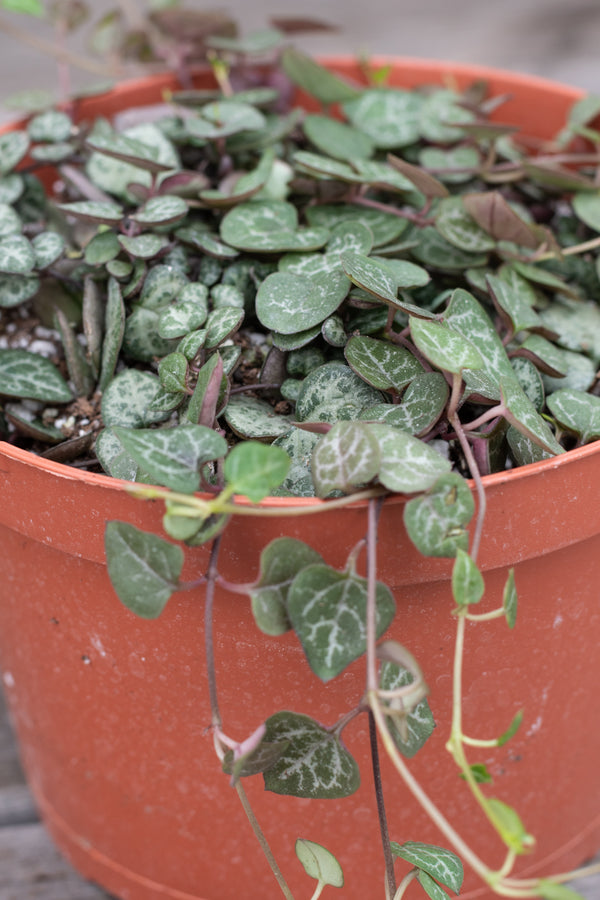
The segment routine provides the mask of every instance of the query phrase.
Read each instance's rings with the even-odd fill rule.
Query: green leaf
[[[27,126],[27,131],[32,141],[64,142],[70,138],[73,125],[70,117],[65,113],[55,110],[48,110],[33,117],[29,122]]]
[[[289,588],[295,576],[308,565],[323,562],[321,555],[304,542],[290,537],[281,537],[273,540],[263,549],[260,559],[260,575],[258,580],[249,591],[254,619],[260,630],[267,634],[275,636],[284,633],[292,627],[287,615],[287,596]]]
[[[223,217],[220,228],[220,234],[223,241],[237,249],[251,252],[268,253],[301,250],[316,250],[323,246],[329,238],[329,232],[323,228],[299,228],[297,211],[295,206],[285,201],[273,201],[253,200],[248,202],[241,203],[232,209]]]
[[[320,884],[343,888],[344,882],[343,872],[339,863],[333,854],[322,846],[306,839],[298,838],[295,845],[296,854],[308,875],[317,880]]]
[[[13,234],[0,239],[0,272],[8,274],[21,275],[29,275],[36,264],[36,260],[32,246],[29,240],[25,237],[21,235]]]
[[[239,394],[229,398],[224,414],[227,423],[235,434],[244,438],[252,438],[258,440],[272,440],[286,433],[293,424],[293,418],[287,415],[277,414],[269,403],[254,397]]]
[[[350,282],[341,271],[333,271],[320,276],[314,276],[309,278],[284,272],[271,273],[260,285],[256,297],[256,313],[262,325],[269,330],[284,334],[293,334],[309,329],[322,322],[336,311],[346,296],[350,288]]]
[[[567,885],[555,882],[548,879],[540,879],[537,883],[537,887],[538,895],[545,900],[584,900],[583,895],[574,890]]]
[[[484,591],[484,582],[481,573],[472,558],[462,548],[457,548],[456,557],[452,573],[452,589],[454,599],[458,606],[464,606],[478,603],[482,598]]]
[[[79,201],[75,202],[58,204],[58,208],[67,215],[78,219],[82,221],[101,224],[114,225],[118,224],[122,219],[124,215],[124,209],[118,204],[107,201]]]
[[[12,171],[24,157],[29,147],[29,139],[27,135],[24,131],[17,130],[15,131],[10,131],[0,135],[0,174],[5,175]]]
[[[357,790],[360,784],[360,775],[358,765],[336,734],[305,715],[283,710],[267,719],[265,740],[269,742],[289,742],[287,748],[280,759],[263,776],[266,790],[279,794],[314,799],[337,799],[349,796]]]
[[[423,373],[423,366],[410,351],[405,348],[387,341],[379,340],[366,336],[358,335],[351,338],[346,345],[344,352],[347,361],[354,371],[369,384],[378,389],[400,392],[418,375]]]
[[[278,446],[286,452],[291,461],[287,476],[274,493],[284,495],[289,493],[295,496],[314,496],[315,492],[310,468],[312,453],[320,435],[293,427],[274,441],[273,446]]]
[[[34,297],[38,292],[41,283],[39,278],[34,275],[22,275],[0,274],[0,308],[12,308]]]
[[[483,367],[484,363],[479,351],[473,343],[457,331],[445,324],[433,321],[426,320],[412,316],[410,322],[411,335],[415,344],[422,354],[435,366],[450,373],[459,374],[465,369],[479,369]]]
[[[309,140],[321,152],[329,156],[349,162],[357,158],[368,158],[372,156],[374,151],[374,145],[371,139],[362,132],[344,123],[326,116],[313,114],[305,117],[303,124],[304,131]]]
[[[378,149],[393,149],[407,146],[416,142],[420,135],[420,118],[423,100],[415,92],[397,89],[371,89],[363,91],[358,99],[344,103],[344,111],[354,126],[369,136]]]
[[[278,487],[286,476],[290,463],[289,457],[281,448],[262,444],[256,441],[247,441],[233,447],[225,459],[224,474],[229,488],[236,493],[246,496],[252,503],[258,503],[268,495],[272,489]]]
[[[227,451],[227,444],[224,438],[211,428],[190,424],[176,428],[149,429],[128,429],[116,426],[113,430],[127,451],[135,461],[156,483],[182,493],[192,493],[200,488],[200,468],[206,463],[224,456]]]
[[[116,280],[111,277],[108,282],[108,291],[104,327],[105,331],[102,346],[100,375],[98,385],[98,389],[104,393],[113,376],[123,341],[125,326],[125,309],[120,286]]]
[[[408,226],[408,221],[390,213],[365,207],[354,206],[349,204],[340,203],[309,206],[306,210],[306,218],[310,225],[322,227],[333,230],[341,224],[349,222],[353,223],[357,222],[369,228],[373,238],[373,246],[378,247],[389,243],[399,238]],[[355,250],[355,252],[368,252],[365,250]]]
[[[501,340],[491,320],[483,307],[472,294],[462,289],[458,289],[453,292],[445,317],[445,322],[454,330],[473,342],[479,351],[483,364],[483,370],[494,382],[499,383],[501,379],[508,377],[513,378],[514,374],[511,364]]]
[[[487,282],[494,303],[504,319],[509,321],[513,333],[535,329],[540,330],[543,326],[541,320],[533,308],[536,298],[535,292],[528,281],[521,277],[514,269],[507,269],[502,277],[488,276]]]
[[[468,549],[469,538],[467,526],[474,513],[474,502],[472,493],[464,479],[455,473],[450,473],[438,479],[428,493],[410,500],[405,506],[404,521],[410,538],[420,552],[427,556],[455,557],[458,549],[464,551]]]
[[[458,856],[451,851],[435,845],[409,841],[401,845],[392,841],[391,845],[392,853],[426,873],[456,893],[460,891],[463,882],[464,872],[462,863]]]
[[[282,54],[281,61],[285,73],[292,82],[325,105],[347,101],[361,95],[359,90],[337,76],[327,68],[321,65],[308,56],[293,48],[286,48]]]
[[[422,372],[414,377],[403,394],[401,404],[379,404],[363,410],[360,419],[376,421],[393,426],[416,436],[421,436],[430,431],[439,419],[445,409],[449,394],[448,384],[440,372]]]
[[[417,874],[417,879],[430,900],[447,900],[448,895],[433,878],[424,871],[420,869]]]
[[[515,584],[514,569],[511,569],[504,587],[503,596],[503,607],[508,626],[514,628],[516,621],[518,600],[516,588]]]
[[[309,421],[333,422],[356,418],[364,407],[382,400],[382,394],[368,385],[347,366],[337,362],[332,362],[319,367],[304,379],[296,407],[296,417],[299,422]]]
[[[382,485],[392,491],[402,493],[413,493],[431,488],[440,476],[451,470],[451,463],[435,449],[418,439],[389,425],[369,424],[368,428],[379,444],[380,460],[378,476]]]
[[[113,521],[107,523],[105,533],[105,545],[108,573],[114,588],[122,603],[130,610],[143,618],[150,619],[158,617],[172,594],[177,589],[184,559],[182,549],[152,534],[146,533],[127,523]]]
[[[592,229],[593,231],[600,232],[600,192],[594,191],[582,191],[574,194],[572,201],[573,210],[578,218]]]
[[[486,807],[493,825],[508,848],[520,855],[531,851],[535,844],[535,840],[526,830],[517,812],[511,807],[496,798],[486,798]]]
[[[265,116],[258,110],[249,104],[232,99],[223,99],[205,104],[199,111],[198,115],[186,118],[185,123],[186,130],[194,137],[204,140],[214,140],[230,136],[245,131],[261,130],[266,124]]]
[[[31,244],[35,257],[35,266],[39,269],[45,269],[56,263],[63,253],[65,248],[65,240],[60,234],[50,231],[46,231],[35,236],[32,240]]]
[[[533,405],[520,386],[516,381],[507,380],[501,382],[502,399],[506,408],[505,417],[511,424],[528,437],[533,440],[544,449],[555,455],[565,452],[556,440],[545,420],[538,414]]]
[[[392,738],[403,756],[410,759],[422,748],[433,732],[435,724],[427,699],[423,699],[413,708],[407,711],[403,710],[400,703],[398,712],[402,714],[403,728],[399,728],[396,723],[396,714],[386,716],[388,725]],[[390,691],[405,687],[413,682],[414,678],[413,674],[403,667],[386,661],[381,666],[379,687],[383,690]],[[388,705],[392,702],[388,700]]]
[[[74,399],[70,389],[61,375],[55,367],[48,359],[27,351],[19,349],[0,349],[0,395],[43,401],[47,403],[68,403]]]
[[[570,389],[563,389],[555,392],[548,397],[547,404],[552,414],[563,428],[578,435],[584,444],[589,443],[600,437],[600,398],[591,394]]]
[[[168,240],[165,236],[152,233],[146,233],[134,237],[130,237],[123,235],[118,235],[118,241],[122,248],[132,257],[139,259],[151,259],[157,256],[168,244]]]
[[[371,294],[389,305],[426,318],[432,317],[431,313],[412,304],[404,302],[398,298],[398,290],[423,286],[429,282],[430,276],[423,268],[406,261],[382,261],[351,252],[344,252],[341,257],[342,265],[346,274],[355,285]]]
[[[188,211],[188,206],[185,200],[176,196],[157,196],[151,198],[135,213],[130,216],[131,219],[141,225],[150,226],[173,224],[186,216]]]
[[[517,732],[523,720],[523,710],[520,710],[514,717],[509,727],[497,740],[497,746],[500,747],[506,744]]]
[[[351,572],[339,572],[325,565],[316,564],[303,568],[294,579],[288,593],[288,614],[293,627],[302,645],[311,668],[322,681],[326,682],[337,676],[353,661],[366,651],[366,627],[367,581]],[[378,638],[382,635],[392,621],[395,611],[395,602],[391,593],[385,585],[378,581],[376,591],[376,628]]]
[[[490,235],[479,226],[465,208],[461,197],[448,197],[440,201],[435,219],[435,227],[445,239],[454,246],[466,252],[475,253],[486,252],[495,248],[496,242]]]
[[[377,475],[380,464],[379,444],[370,431],[368,425],[353,421],[342,421],[335,424],[331,429],[316,445],[312,456],[311,469],[317,496],[326,497],[333,491],[342,491],[349,494],[359,486],[368,483]]]
[[[135,369],[124,369],[106,387],[102,397],[101,406],[102,417],[106,426],[122,426],[126,428],[136,428],[145,427],[165,420],[170,415],[169,411],[159,411],[150,409],[150,405],[160,389],[160,381],[155,375]]]
[[[442,236],[434,226],[428,226],[420,229],[414,236],[418,243],[411,248],[411,253],[414,258],[425,266],[450,272],[463,271],[468,268],[486,265],[488,257],[488,253],[469,253],[453,245]]]

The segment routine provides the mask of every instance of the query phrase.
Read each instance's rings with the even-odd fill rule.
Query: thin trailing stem
[[[255,815],[241,782],[238,780],[235,785],[238,796],[254,833],[269,864],[276,880],[286,900],[294,900],[294,897],[288,885],[266,838]]]
[[[214,652],[213,625],[213,616],[215,588],[218,576],[217,565],[221,536],[217,536],[213,541],[210,554],[208,571],[206,577],[205,610],[205,648],[208,688],[211,711],[211,722],[214,727],[220,727],[222,723],[219,709]]]
[[[368,711],[370,748],[375,792],[380,830],[385,863],[386,879],[388,892],[392,897],[396,889],[396,883],[394,867],[394,859],[392,854],[385,806],[377,737],[377,730],[372,711]]]

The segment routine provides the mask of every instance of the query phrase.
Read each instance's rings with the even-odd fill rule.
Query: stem
[[[325,882],[320,881],[317,886],[313,894],[309,900],[318,900],[322,893],[325,886]]]
[[[377,731],[373,714],[370,709],[368,714],[371,757],[379,824],[385,863],[387,888],[390,896],[393,896],[396,889],[396,884],[393,855],[391,849],[389,832],[383,792],[383,788],[377,739]]]
[[[287,900],[294,900],[294,896],[288,886],[271,849],[256,817],[252,809],[246,793],[239,780],[234,784],[240,801],[249,821],[253,831],[268,862],[280,888]]]
[[[498,608],[498,609],[485,613],[478,614],[468,613],[464,613],[463,617],[470,621],[480,622],[493,620],[501,618],[506,614],[503,608]]]
[[[418,870],[415,867],[406,874],[400,883],[396,892],[394,895],[393,900],[401,900],[409,885],[414,879],[417,875]]]
[[[65,49],[57,48],[53,43],[37,37],[7,21],[4,17],[0,15],[0,30],[16,40],[58,60],[62,63],[68,63],[78,68],[103,77],[113,74],[103,65],[78,54],[73,53]]]
[[[222,723],[218,703],[218,695],[216,681],[213,632],[213,616],[215,588],[218,575],[217,568],[218,555],[220,546],[221,536],[217,536],[212,543],[208,570],[206,578],[205,615],[205,648],[207,675],[212,725],[220,727]]]
[[[367,656],[366,663],[366,688],[368,692],[377,691],[378,685],[376,651],[376,588],[377,566],[376,548],[377,538],[377,525],[378,511],[375,503],[371,499],[368,506],[367,559],[367,598],[366,631]]]
[[[474,562],[476,562],[481,540],[486,509],[486,497],[480,473],[470,445],[466,437],[462,424],[459,419],[457,414],[453,413],[449,419],[459,441],[472,477],[475,484],[478,500],[478,507],[476,524],[472,542],[471,552],[471,556]]]

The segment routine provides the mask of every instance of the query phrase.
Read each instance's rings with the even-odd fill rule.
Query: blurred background
[[[239,22],[243,33],[267,27],[271,16],[317,18],[336,26],[337,30],[298,35],[294,39],[296,45],[313,54],[360,53],[426,57],[483,64],[523,71],[577,85],[590,92],[600,92],[600,0],[452,0],[304,0],[299,4],[292,0],[231,0],[222,6],[187,0],[186,6],[197,10],[220,9]],[[6,99],[18,91],[42,88],[50,91],[57,83],[56,63],[15,38],[14,28],[22,29],[30,39],[53,40],[53,28],[49,22],[1,9],[20,0],[4,0],[0,5],[0,118],[5,119],[12,114],[6,105]],[[167,0],[106,0],[87,0],[93,22],[118,5],[131,16],[150,6],[168,6]],[[68,38],[67,47],[87,62],[98,61],[89,51],[90,22]],[[99,82],[99,75],[72,67],[73,84],[77,88]],[[46,6],[65,0],[34,0]],[[83,0],[66,0],[76,5]]]

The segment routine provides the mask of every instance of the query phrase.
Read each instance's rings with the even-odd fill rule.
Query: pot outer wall
[[[203,655],[203,590],[174,595],[160,619],[143,622],[121,606],[108,581],[102,540],[106,521],[118,518],[160,533],[162,504],[131,499],[119,481],[70,469],[0,443],[0,567],[3,575],[0,602],[0,653],[7,696],[30,785],[55,842],[83,874],[125,900],[228,900],[241,896],[277,898],[279,891],[213,751]],[[486,609],[499,605],[509,568],[514,566],[520,604],[514,633],[501,621],[468,625],[464,677],[464,728],[469,735],[486,739],[501,734],[521,707],[526,717],[517,735],[503,748],[470,753],[472,762],[485,762],[494,777],[493,794],[517,808],[538,846],[516,867],[522,875],[551,874],[580,863],[600,846],[600,703],[598,696],[600,625],[600,445],[592,445],[546,462],[486,478],[488,510],[480,561],[486,577]],[[410,648],[425,669],[437,729],[410,767],[461,834],[491,865],[501,865],[504,848],[478,811],[444,748],[450,722],[451,666],[455,628],[449,580],[451,561],[423,559],[406,539],[402,522],[403,498],[393,498],[383,506],[378,547],[379,575],[394,591],[399,613],[388,634]],[[218,591],[215,618],[217,679],[226,731],[242,740],[272,713],[286,707],[331,725],[360,699],[364,684],[363,662],[358,661],[325,687],[309,670],[294,635],[270,638],[257,631],[245,596]],[[363,782],[356,794],[342,801],[308,801],[265,793],[260,776],[245,780],[245,788],[292,889],[303,897],[312,888],[293,852],[297,836],[321,842],[339,857],[345,871],[344,899],[383,896],[383,864],[370,773],[366,724],[360,716],[343,734],[360,765]],[[285,534],[304,539],[340,568],[366,529],[366,508],[358,504],[343,512],[291,519],[233,519],[223,541],[220,566],[227,580],[245,582],[256,576],[259,552],[271,539]],[[557,132],[578,92],[537,79],[477,68],[409,61],[395,65],[391,82],[406,86],[450,80],[461,86],[486,76],[494,93],[515,93],[501,113],[505,121],[527,123],[527,132],[545,138]],[[390,834],[395,841],[415,840],[449,845],[415,804],[383,758]],[[173,80],[156,77],[80,103],[82,119],[157,100]],[[185,580],[206,570],[206,549],[187,551]],[[477,880],[467,874],[466,896],[485,895]],[[336,61],[337,71],[359,76],[352,63]],[[270,499],[267,504],[284,509],[287,501]]]

